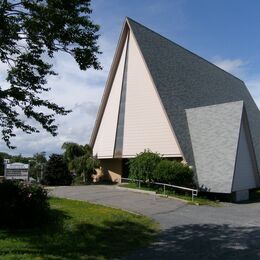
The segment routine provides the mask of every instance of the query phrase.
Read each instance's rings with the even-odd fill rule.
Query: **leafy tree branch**
[[[68,1],[58,0],[24,0],[20,1],[10,0],[0,0],[0,62],[8,65],[6,81],[9,87],[0,86],[0,129],[2,134],[2,138],[10,148],[13,148],[10,139],[14,135],[14,129],[18,128],[29,134],[35,132],[39,132],[38,128],[23,120],[24,116],[36,120],[47,131],[54,136],[57,135],[57,125],[55,125],[55,115],[67,115],[70,111],[61,106],[42,98],[42,95],[50,90],[46,85],[49,76],[57,75],[52,68],[52,63],[45,60],[47,56],[49,61],[54,57],[54,53],[61,52],[67,53],[75,59],[81,70],[86,70],[90,68],[101,69],[97,56],[100,52],[97,43],[99,26],[93,23],[90,17],[92,11],[90,7],[90,0],[72,0]],[[46,111],[46,107],[48,112],[43,113],[41,110]]]

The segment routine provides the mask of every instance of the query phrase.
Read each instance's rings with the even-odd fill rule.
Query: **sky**
[[[246,84],[256,103],[260,108],[260,0],[242,0],[159,0],[92,0],[92,10],[91,19],[101,26],[99,44],[102,54],[98,57],[104,70],[98,71],[92,70],[80,71],[75,61],[66,54],[60,53],[56,55],[53,61],[55,69],[59,75],[48,79],[48,86],[53,89],[45,97],[73,111],[68,116],[56,116],[56,122],[59,126],[58,136],[54,137],[42,130],[37,134],[27,135],[18,130],[14,131],[17,136],[12,139],[12,144],[16,146],[16,150],[9,150],[4,143],[0,141],[0,151],[12,154],[21,154],[28,157],[35,153],[44,151],[48,154],[55,153],[62,153],[61,146],[64,142],[76,142],[82,144],[88,144],[102,95],[121,29],[126,16],[135,20],[206,59],[243,80]],[[4,85],[5,67],[0,63],[0,84]]]

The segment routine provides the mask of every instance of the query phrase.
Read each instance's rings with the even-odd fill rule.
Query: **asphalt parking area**
[[[157,220],[157,215],[166,214],[186,205],[183,201],[164,198],[148,194],[134,192],[127,190],[117,189],[117,186],[103,185],[94,185],[90,186],[71,186],[57,187],[50,192],[54,196],[65,198],[87,201],[104,205],[122,209],[130,211],[136,213],[149,216],[156,220]]]
[[[82,200],[118,208],[149,216],[159,222],[161,226],[161,231],[155,243],[146,248],[136,251],[125,259],[228,259],[260,259],[260,203],[240,204],[223,203],[220,207],[186,205],[183,201],[158,197],[148,194],[137,193],[130,191],[118,190],[115,186],[97,185],[92,186],[80,186],[58,187],[50,191],[52,195],[59,197]]]

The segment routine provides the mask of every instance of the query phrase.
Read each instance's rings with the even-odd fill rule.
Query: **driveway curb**
[[[116,189],[121,190],[125,190],[133,192],[140,193],[148,194],[156,196],[157,195],[155,191],[150,191],[135,189],[130,188],[126,188],[119,186],[115,187]]]

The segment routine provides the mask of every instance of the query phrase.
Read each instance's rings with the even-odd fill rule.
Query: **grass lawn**
[[[190,204],[208,205],[213,206],[220,206],[219,202],[202,197],[194,197],[194,201],[192,203],[191,193],[189,192],[188,191],[186,195],[184,194],[180,194],[176,193],[168,187],[166,187],[166,191],[165,194],[170,197],[173,197],[185,200]],[[155,191],[158,194],[164,194],[163,189],[162,187],[156,186],[149,187],[146,185],[142,183],[140,189],[145,190],[151,191]],[[137,183],[123,183],[125,184],[121,184],[120,187],[130,188],[135,189],[139,189],[139,187]]]
[[[132,250],[139,248],[153,241],[155,235],[158,229],[158,224],[146,217],[136,215],[120,210],[92,204],[85,202],[54,198],[50,198],[51,212],[51,218],[50,223],[41,228],[36,229],[13,231],[0,230],[0,259],[109,259],[121,256]]]

